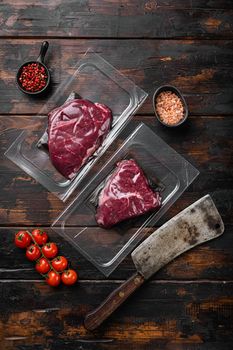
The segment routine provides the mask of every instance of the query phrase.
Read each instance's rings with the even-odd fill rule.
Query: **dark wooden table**
[[[41,350],[49,349],[60,350],[113,350],[140,349],[231,350],[233,341],[233,228],[233,169],[232,164],[233,136],[233,5],[232,0],[202,0],[184,1],[160,0],[64,1],[1,0],[0,5],[0,124],[1,135],[0,250],[0,349]],[[160,136],[200,170],[200,176],[181,197],[165,216],[165,221],[205,194],[211,193],[223,217],[226,227],[224,236],[183,255],[162,270],[144,286],[95,333],[86,332],[82,323],[84,315],[103,300],[108,294],[133,273],[134,268],[129,256],[107,280],[65,241],[50,231],[49,226],[65,205],[4,157],[3,152],[10,144],[9,128],[39,128],[42,120],[35,115],[46,100],[36,101],[28,98],[18,91],[15,84],[15,76],[18,66],[26,59],[36,57],[40,44],[45,38],[51,43],[46,63],[52,68],[53,83],[55,87],[71,72],[75,63],[89,47],[101,54],[124,74],[151,94],[132,122],[133,127],[142,119]],[[80,283],[72,288],[61,287],[55,290],[46,285],[20,251],[14,247],[13,238],[19,227],[30,227],[45,226],[62,251],[80,271]],[[174,84],[181,89],[187,100],[191,116],[184,128],[169,130],[159,125],[153,116],[152,103],[152,94],[155,88],[164,83]]]

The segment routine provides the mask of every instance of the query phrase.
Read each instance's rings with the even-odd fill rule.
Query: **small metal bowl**
[[[49,70],[44,63],[44,59],[49,46],[49,43],[46,41],[44,41],[41,46],[40,54],[39,55],[36,61],[28,61],[22,64],[18,70],[16,77],[16,82],[19,89],[24,93],[28,95],[38,95],[42,93],[47,89],[49,85],[51,80],[51,76]],[[45,71],[47,76],[46,85],[40,90],[33,92],[25,90],[22,86],[20,81],[19,80],[23,67],[29,65],[27,64],[38,63],[45,68]]]
[[[164,125],[171,128],[179,126],[185,122],[188,116],[188,107],[186,102],[183,96],[179,90],[174,86],[170,85],[162,85],[156,90],[153,96],[153,104],[154,112],[159,122]],[[171,124],[173,125],[167,124],[161,120],[159,115],[156,110],[156,100],[159,94],[164,91],[170,91],[174,93],[179,97],[182,102],[184,109],[184,114],[183,119],[176,124]]]

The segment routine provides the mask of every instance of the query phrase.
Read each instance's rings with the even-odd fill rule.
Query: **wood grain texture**
[[[232,151],[233,147],[232,136],[232,117],[191,117],[185,125],[179,129],[173,130],[160,126],[153,116],[135,116],[132,122],[127,127],[125,133],[128,133],[135,128],[138,123],[143,120],[163,139],[171,146],[199,169],[200,175],[163,218],[164,221],[170,218],[202,196],[208,193],[212,195],[223,218],[225,223],[232,223],[232,202],[233,194]],[[0,138],[2,152],[0,156],[1,186],[0,198],[1,206],[0,215],[1,225],[19,226],[20,225],[25,226],[42,225],[47,226],[51,224],[65,206],[60,200],[46,190],[33,179],[4,157],[3,153],[14,139],[14,133],[8,132],[2,134]],[[4,131],[10,128],[38,130],[42,122],[41,118],[25,116],[17,117],[2,116],[0,119],[0,130]],[[110,155],[122,142],[120,139],[119,142],[113,143],[111,147],[103,158],[101,162],[97,163],[95,167],[88,177],[95,174]],[[95,220],[90,221],[90,217],[83,211],[81,219],[83,224],[95,225]],[[78,193],[77,189],[74,195]]]
[[[141,287],[145,280],[143,276],[138,273],[136,273],[123,283],[117,288],[96,308],[92,310],[85,316],[84,323],[85,328],[90,331],[94,330],[102,324],[107,318],[111,316],[113,312],[117,309],[140,287]]]
[[[148,98],[140,109],[140,114],[153,114],[152,96],[156,88],[163,84],[172,84],[178,87],[184,95],[188,104],[190,115],[232,115],[233,105],[232,96],[233,92],[232,81],[233,40],[205,40],[201,41],[195,40],[85,40],[50,39],[50,46],[46,61],[48,65],[52,70],[53,89],[74,73],[74,67],[89,47],[93,49],[149,94]],[[18,90],[15,83],[15,77],[18,67],[26,60],[38,57],[41,40],[37,39],[0,39],[0,114],[37,114],[48,98],[30,98]],[[51,98],[51,107],[55,107],[55,103]],[[96,89],[93,83],[89,89]]]
[[[8,0],[3,0],[0,7],[1,23],[0,36],[23,36],[28,37],[32,36],[73,37],[92,37],[101,38],[105,37],[122,38],[127,37],[140,38],[149,37],[147,38],[204,37],[208,38],[219,37],[232,37],[232,32],[233,26],[232,22],[233,6],[231,0],[221,1],[212,1],[196,0],[191,2],[187,1],[157,0],[137,0],[131,1],[127,0],[119,1],[120,0],[108,1],[89,0],[79,1],[72,0],[67,1],[55,0],[49,1],[42,0],[35,2],[31,0],[22,0],[18,1]]]
[[[0,281],[1,304],[0,323],[1,349],[27,349],[32,350],[51,349],[64,350],[77,349],[90,350],[113,349],[152,350],[156,349],[211,350],[230,350],[232,346],[232,311],[233,305],[232,292],[233,284],[220,282],[185,283],[151,282],[147,283],[134,294],[109,320],[93,333],[86,331],[83,325],[83,316],[91,309],[96,306],[113,290],[118,286],[120,282],[114,281],[97,283],[87,282],[81,282],[72,288],[61,287],[55,290],[37,281]]]
[[[224,280],[228,281],[232,280],[233,272],[233,248],[232,244],[233,230],[233,225],[226,225],[225,231],[222,237],[195,248],[191,251],[184,254],[176,259],[152,277],[153,280],[197,280]],[[14,234],[21,228],[14,227],[8,228],[0,228],[0,280],[43,280],[34,268],[34,264],[28,261],[25,256],[25,251],[14,246]],[[72,246],[63,238],[47,227],[50,239],[57,243],[61,255],[66,255],[74,268],[79,270],[81,280],[103,280],[103,275]],[[110,279],[121,280],[127,279],[136,271],[130,255],[129,255],[110,276]],[[98,233],[99,228],[93,228],[94,232]],[[149,233],[144,236],[147,237]]]
[[[232,206],[233,200],[232,144],[233,106],[232,64],[233,52],[233,0],[196,0],[192,1],[152,0],[104,0],[100,1],[94,0],[39,0],[1,0],[0,8],[0,186],[0,350],[224,350],[232,350],[233,298]],[[29,99],[18,91],[15,84],[15,75],[18,67],[24,60],[38,57],[40,44],[45,38],[49,39],[50,47],[46,61],[51,70],[53,79],[53,89],[73,73],[75,64],[88,48],[92,48],[128,77],[149,93],[148,99],[126,130],[130,131],[142,120],[152,127],[162,138],[194,164],[202,173],[169,211],[159,225],[205,194],[211,193],[223,217],[226,229],[223,236],[183,255],[164,268],[147,283],[95,333],[87,332],[83,326],[83,319],[86,313],[96,307],[116,288],[135,271],[131,258],[127,257],[107,280],[67,242],[48,228],[51,239],[58,243],[60,252],[69,258],[72,264],[80,273],[80,283],[72,288],[63,287],[56,289],[46,286],[30,262],[25,259],[24,252],[14,247],[13,238],[20,225],[24,227],[38,225],[49,226],[65,205],[3,156],[13,137],[9,130],[5,134],[1,134],[5,130],[11,128],[40,128],[42,118],[31,116],[38,113],[46,99]],[[152,95],[156,87],[166,83],[175,84],[184,94],[192,116],[184,127],[176,130],[168,130],[158,125],[153,116]],[[90,222],[83,212],[83,222]],[[112,145],[104,160],[116,146]]]

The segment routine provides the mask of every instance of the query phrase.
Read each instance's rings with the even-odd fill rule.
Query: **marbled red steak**
[[[117,223],[127,219],[135,217],[160,207],[161,203],[161,198],[159,193],[152,190],[149,185],[147,179],[142,170],[133,159],[128,160],[123,160],[118,163],[117,167],[110,177],[108,178],[104,187],[100,193],[98,200],[98,204],[96,216],[96,220],[99,225],[106,228],[109,228]]]
[[[87,100],[79,99],[74,99],[55,109],[48,114],[48,145],[50,157],[53,164],[60,173],[68,179],[72,179],[78,171],[87,161],[99,147],[108,133],[109,132],[112,119],[112,114],[110,109],[105,105],[97,103],[93,103]]]

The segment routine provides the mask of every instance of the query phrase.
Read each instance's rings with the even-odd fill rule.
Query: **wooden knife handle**
[[[121,285],[108,296],[100,306],[91,312],[86,315],[84,322],[85,328],[89,330],[93,330],[96,328],[114,312],[128,297],[144,283],[144,278],[141,274],[137,273],[130,278]]]

